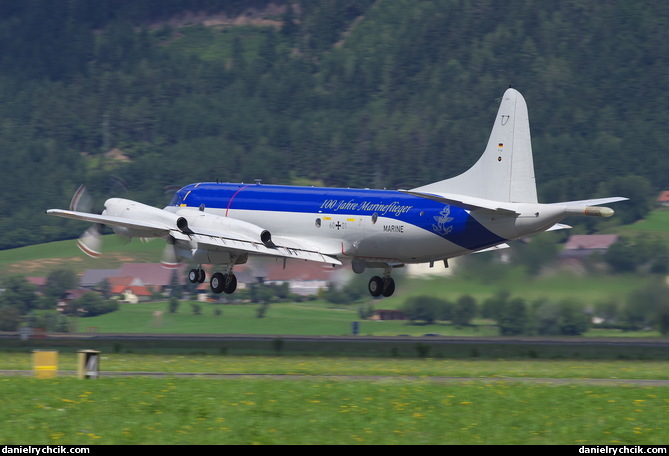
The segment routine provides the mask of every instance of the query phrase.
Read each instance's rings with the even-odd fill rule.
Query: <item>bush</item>
[[[528,317],[527,306],[525,302],[522,298],[518,298],[508,299],[509,295],[505,294],[503,295],[498,295],[496,299],[496,306],[499,306],[498,315],[498,324],[501,335],[519,335],[528,333]]]
[[[435,297],[422,295],[408,298],[402,306],[401,309],[412,322],[421,321],[429,325],[444,315],[450,314],[449,309],[452,305],[446,301]]]
[[[106,299],[100,294],[93,292],[87,292],[77,299],[71,302],[68,307],[68,312],[76,313],[83,317],[90,317],[109,313],[118,310],[119,306],[118,302]]]

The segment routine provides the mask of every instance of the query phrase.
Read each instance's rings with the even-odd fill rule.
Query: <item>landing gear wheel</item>
[[[204,270],[202,269],[191,269],[189,272],[188,276],[188,280],[192,283],[202,283],[204,282],[206,278],[206,274]]]
[[[370,294],[374,297],[377,297],[381,295],[383,290],[383,280],[381,277],[375,276],[370,279],[368,286],[368,290]]]
[[[210,286],[213,293],[219,294],[224,291],[225,284],[226,280],[224,275],[219,272],[213,274],[210,281]]]
[[[227,294],[232,294],[236,290],[237,284],[237,280],[235,275],[231,273],[230,274],[226,274],[222,277],[224,277],[224,282],[223,291]]]
[[[389,277],[386,277],[382,279],[383,283],[382,284],[382,294],[385,298],[386,297],[392,296],[395,290],[395,283],[393,278]]]
[[[196,283],[198,282],[199,274],[198,269],[191,269],[189,272],[188,276],[188,280],[192,283]]]

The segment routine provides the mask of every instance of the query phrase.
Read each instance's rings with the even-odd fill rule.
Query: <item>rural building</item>
[[[379,321],[386,320],[407,320],[405,313],[399,310],[375,310],[369,320],[375,320]]]
[[[661,191],[656,200],[656,203],[661,206],[665,206],[669,207],[669,191]]]
[[[288,261],[284,269],[283,262],[273,262],[262,279],[264,283],[271,284],[281,284],[287,282],[291,293],[304,296],[315,295],[322,289],[327,289],[328,284],[336,279],[334,273],[338,270],[332,266],[299,261]]]
[[[564,259],[581,259],[596,253],[603,254],[608,250],[608,248],[618,240],[618,235],[608,234],[602,235],[574,235],[569,238],[560,256]]]

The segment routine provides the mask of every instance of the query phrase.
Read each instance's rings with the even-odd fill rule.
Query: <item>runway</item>
[[[619,386],[662,386],[669,387],[669,380],[645,379],[618,379],[558,378],[496,377],[460,377],[426,376],[332,375],[261,374],[233,373],[224,374],[218,373],[203,373],[187,372],[183,373],[169,372],[99,371],[99,378],[137,377],[166,378],[194,378],[219,380],[242,379],[253,379],[301,381],[307,380],[321,381],[325,380],[336,381],[398,382],[467,383],[471,382],[494,383],[529,383],[553,385],[574,384],[612,385]],[[33,370],[0,370],[0,376],[34,376]],[[77,377],[77,371],[59,371],[57,376],[70,377]]]
[[[494,337],[446,336],[433,335],[415,336],[404,335],[392,336],[375,336],[353,335],[340,336],[322,335],[286,335],[282,334],[270,335],[240,334],[180,334],[158,333],[48,333],[39,338],[44,339],[58,340],[123,341],[174,341],[261,342],[272,342],[280,339],[285,342],[357,343],[380,343],[413,344],[420,342],[435,344],[512,345],[555,345],[559,346],[582,345],[612,346],[617,345],[644,347],[656,347],[669,348],[669,339],[612,337],[606,338],[570,337]],[[0,332],[0,339],[19,339],[19,334],[14,332]]]

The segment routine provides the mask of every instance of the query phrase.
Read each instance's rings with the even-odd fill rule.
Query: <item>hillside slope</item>
[[[431,2],[331,0],[327,2],[242,0],[217,6],[205,0],[180,0],[158,3],[148,0],[102,0],[93,7],[86,0],[33,0],[0,4],[0,64],[0,145],[4,160],[0,175],[6,191],[0,202],[0,249],[77,236],[83,227],[76,222],[51,219],[42,215],[46,208],[65,206],[77,186],[85,181],[98,196],[96,209],[110,193],[109,176],[121,176],[128,184],[129,196],[157,206],[166,203],[165,187],[206,180],[249,181],[258,177],[269,183],[315,182],[338,186],[386,187],[415,186],[457,174],[473,163],[484,148],[500,95],[511,84],[523,93],[529,105],[537,176],[541,200],[579,199],[616,193],[635,198],[629,206],[620,205],[620,221],[632,221],[645,213],[647,198],[667,186],[668,162],[663,159],[669,133],[666,129],[669,37],[669,3],[655,0],[634,4],[622,0],[536,4],[530,0],[464,2],[456,0],[436,0]]]

